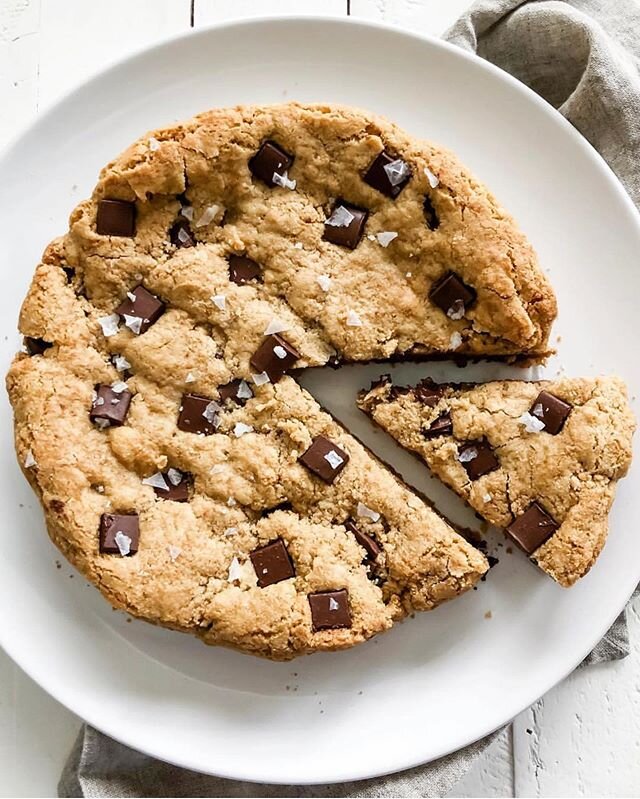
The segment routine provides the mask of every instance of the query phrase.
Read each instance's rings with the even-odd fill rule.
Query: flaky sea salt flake
[[[118,394],[122,393],[128,389],[127,383],[123,381],[115,381],[111,386],[112,391]]]
[[[259,386],[270,382],[269,375],[265,372],[257,374],[252,374],[252,378],[255,385]]]
[[[357,313],[351,309],[347,313],[346,323],[348,326],[357,327],[362,326],[362,321]]]
[[[336,469],[345,461],[335,450],[331,450],[324,455],[324,459],[329,463],[332,469]]]
[[[281,174],[274,172],[272,180],[274,184],[287,189],[291,190],[295,190],[297,183],[295,179],[289,179],[287,171],[285,171]]]
[[[533,408],[532,410],[532,414],[537,417],[541,417],[545,414],[544,413],[543,407],[541,403],[537,403]]]
[[[237,422],[234,427],[234,435],[239,438],[248,433],[253,432],[253,427],[242,422]]]
[[[197,377],[192,371],[188,372],[185,378],[185,383],[191,383],[196,381]]]
[[[519,424],[523,425],[526,432],[533,433],[538,433],[545,429],[545,423],[541,420],[527,411],[520,416],[518,420]]]
[[[484,503],[490,503],[493,498],[491,494],[489,493],[485,493],[482,498]]]
[[[301,242],[297,242],[293,245],[295,249],[303,249],[303,245]]]
[[[329,610],[331,611],[335,611],[339,610],[339,604],[333,597],[329,597]]]
[[[237,504],[237,502],[234,497],[230,496],[227,501],[227,505],[231,507],[236,506]]]
[[[236,535],[238,531],[237,527],[231,526],[233,527],[229,527],[224,530],[224,535],[228,537],[230,537]]]
[[[134,334],[139,335],[141,331],[141,327],[143,321],[141,317],[133,316],[125,314],[124,317],[125,322],[125,326],[131,330]]]
[[[181,206],[181,215],[187,219],[192,222],[194,214],[194,210],[192,206]]]
[[[321,275],[317,276],[316,280],[321,289],[326,292],[330,290],[332,282],[330,276],[326,274]]]
[[[236,397],[239,399],[245,399],[247,400],[253,398],[253,392],[251,388],[247,382],[244,379],[239,382],[238,388],[236,392]]]
[[[464,302],[459,299],[455,299],[450,307],[446,312],[448,317],[452,320],[456,321],[462,319],[465,313],[465,309]]]
[[[327,218],[325,224],[336,227],[348,227],[355,218],[353,214],[344,206],[337,206],[329,218]]]
[[[384,248],[388,247],[391,242],[398,236],[398,232],[388,231],[380,232],[375,235],[375,236],[379,244]]]
[[[182,472],[174,468],[169,468],[167,472],[167,476],[172,485],[177,486],[182,482],[183,476]]]
[[[182,551],[180,547],[173,545],[169,545],[167,548],[168,553],[171,560],[173,563],[178,558]]]
[[[467,463],[475,459],[478,455],[478,451],[474,448],[467,448],[458,454],[457,458],[460,463]]]
[[[169,490],[169,486],[168,486],[164,477],[160,472],[158,472],[150,476],[142,479],[142,484],[147,485],[160,490],[167,491]]]
[[[459,332],[455,331],[455,332],[451,334],[449,345],[450,349],[455,350],[459,348],[462,344],[462,337]]]
[[[394,187],[400,185],[410,173],[409,165],[401,159],[397,159],[383,166],[390,183]]]
[[[130,554],[131,548],[132,539],[121,531],[117,531],[114,536],[114,540],[119,551],[121,556],[124,557]]]
[[[114,313],[114,314],[99,318],[98,322],[102,330],[103,335],[106,337],[110,337],[117,334],[119,329],[120,318],[119,315]]]
[[[183,244],[187,244],[192,240],[188,232],[184,227],[180,227],[178,231],[177,236],[178,240]]]
[[[219,423],[218,415],[221,410],[220,405],[216,402],[212,400],[205,408],[202,415],[208,422],[217,427]]]
[[[201,215],[195,223],[195,227],[198,228],[203,227],[211,223],[216,217],[222,208],[218,204],[213,204],[206,207]]]
[[[424,173],[428,179],[431,188],[436,188],[439,184],[439,179],[429,168],[425,166],[424,169]]]
[[[36,466],[36,461],[32,451],[29,449],[26,454],[25,458],[24,463],[25,468],[31,468]]]
[[[280,359],[285,359],[287,356],[287,352],[282,346],[278,345],[274,347],[273,351],[276,356]]]
[[[149,149],[152,151],[157,151],[160,147],[160,141],[156,138],[152,136],[153,137],[149,137],[148,142]]]
[[[358,502],[357,509],[357,515],[362,517],[369,518],[371,521],[376,522],[380,519],[380,513],[373,510],[361,502]]]
[[[119,371],[125,371],[131,368],[131,364],[124,356],[120,355],[116,355],[113,359],[114,367]]]
[[[284,332],[288,330],[288,325],[281,320],[274,317],[269,323],[264,331],[264,335],[267,336]]]
[[[234,557],[230,564],[228,575],[228,582],[233,582],[241,579],[242,575],[242,568],[237,558],[238,557]]]
[[[224,311],[226,308],[226,295],[215,295],[210,298],[214,304],[220,310]]]

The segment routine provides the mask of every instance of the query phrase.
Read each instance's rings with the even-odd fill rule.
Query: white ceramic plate
[[[612,515],[610,540],[593,571],[570,592],[560,589],[519,555],[499,550],[500,562],[477,591],[346,653],[314,656],[288,664],[264,662],[242,654],[207,648],[192,638],[129,620],[117,613],[67,565],[56,569],[57,553],[47,540],[39,508],[14,461],[9,407],[3,395],[1,411],[0,643],[44,689],[96,727],[135,748],[190,768],[242,779],[300,783],[364,778],[423,763],[471,742],[508,721],[567,674],[607,630],[640,578],[640,517],[638,468],[621,485]],[[19,343],[15,328],[18,308],[44,244],[64,230],[71,207],[90,192],[100,167],[143,131],[215,106],[293,99],[348,103],[384,113],[415,135],[430,138],[455,150],[521,222],[552,277],[560,305],[561,363],[570,375],[618,372],[628,380],[632,395],[640,389],[640,367],[630,354],[637,339],[637,301],[640,294],[640,225],[634,208],[604,163],[561,117],[519,83],[489,65],[440,42],[373,25],[335,20],[287,19],[227,25],[181,37],[129,59],[80,88],[45,115],[6,153],[0,165],[2,243],[3,247],[0,345],[3,371]],[[458,522],[470,520],[461,503],[352,409],[354,393],[385,367],[369,366],[306,375],[304,382],[323,403]],[[463,375],[460,369],[442,364],[396,368],[400,377]],[[467,373],[484,378],[510,372],[505,367],[474,366]]]

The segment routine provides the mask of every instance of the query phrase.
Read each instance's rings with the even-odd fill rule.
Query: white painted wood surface
[[[110,0],[102,3],[84,0],[0,0],[0,95],[4,109],[0,117],[0,146],[9,140],[41,110],[90,75],[123,56],[186,29],[240,17],[295,13],[347,15],[380,21],[438,35],[470,4],[467,0],[275,0]],[[482,757],[452,793],[460,797],[637,796],[640,792],[640,603],[629,613],[634,652],[625,661],[579,670],[518,718],[507,736]],[[0,797],[55,796],[57,778],[80,725],[80,720],[45,694],[0,651]]]

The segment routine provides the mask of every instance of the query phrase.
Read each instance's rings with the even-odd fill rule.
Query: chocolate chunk
[[[499,468],[499,462],[491,446],[484,438],[480,440],[465,442],[458,447],[458,459],[466,470],[467,474],[471,480],[475,480],[484,475]]]
[[[290,168],[294,161],[294,157],[288,154],[273,141],[265,141],[262,145],[259,150],[249,161],[249,169],[253,175],[271,187],[276,185],[273,179],[274,173],[282,175]]]
[[[275,383],[293,366],[300,356],[296,349],[278,334],[273,334],[266,337],[262,343],[250,359],[250,364],[253,370],[259,374],[266,372],[271,382]]]
[[[48,349],[53,346],[52,343],[48,342],[43,339],[39,338],[24,337],[23,342],[27,351],[30,356],[41,355]]]
[[[453,427],[450,412],[446,411],[439,416],[433,421],[428,429],[423,430],[423,435],[426,439],[430,439],[445,435],[453,435]]]
[[[476,299],[476,292],[470,287],[463,283],[454,272],[449,272],[433,284],[429,292],[429,298],[451,318],[459,319]]]
[[[197,242],[188,222],[187,220],[180,219],[174,223],[169,232],[169,237],[172,244],[178,248],[186,248],[195,246]]]
[[[136,228],[136,203],[111,199],[102,199],[98,203],[96,222],[96,232],[101,235],[117,236],[122,237],[131,237],[135,236]]]
[[[160,498],[167,501],[186,502],[189,500],[189,492],[190,476],[175,469],[171,469],[161,473],[167,487],[168,488],[164,489],[153,486],[155,494]]]
[[[344,524],[345,528],[354,535],[359,545],[366,550],[368,560],[375,561],[382,551],[382,548],[374,537],[358,529],[355,523],[349,518]]]
[[[165,304],[141,285],[128,292],[135,298],[133,299],[129,296],[114,310],[123,320],[128,328],[137,334],[143,334],[153,324],[158,320],[165,310]]]
[[[121,555],[121,547],[129,547],[129,557],[138,551],[139,541],[139,518],[137,513],[129,514],[103,514],[100,519],[99,536],[99,549],[101,553],[108,554]],[[117,537],[118,533],[122,534],[123,538]]]
[[[211,435],[215,432],[219,424],[218,418],[220,407],[216,402],[208,398],[193,394],[184,394],[182,400],[177,425],[180,430],[196,434]]]
[[[259,279],[262,271],[260,266],[254,261],[246,256],[238,255],[230,255],[228,258],[230,280],[235,283],[241,285],[253,280]]]
[[[236,379],[225,385],[218,387],[220,402],[223,403],[230,400],[239,405],[244,405],[247,401],[253,397],[253,391],[247,382],[239,379]],[[248,396],[238,396],[239,389],[241,394],[248,394]]]
[[[428,228],[431,230],[436,230],[440,224],[439,218],[435,208],[429,196],[424,197],[423,207],[424,213]]]
[[[305,465],[309,470],[329,484],[333,483],[335,479],[349,461],[349,455],[323,435],[318,435],[313,441],[310,447],[300,456],[299,461]]]
[[[554,520],[535,500],[528,509],[507,526],[506,531],[509,535],[526,553],[530,555],[555,533],[559,526]]]
[[[368,215],[367,211],[351,205],[339,199],[334,206],[331,213],[325,222],[324,228],[323,239],[334,244],[353,249],[358,245],[363,235],[365,225]]]
[[[95,390],[97,395],[93,401],[90,416],[91,421],[101,428],[120,426],[124,423],[129,407],[131,401],[132,395],[127,389],[117,393],[109,384],[101,384],[96,386]]]
[[[249,554],[257,576],[259,587],[263,588],[281,581],[295,577],[295,569],[283,539],[279,538],[266,545],[256,549]]]
[[[328,629],[349,628],[352,624],[349,604],[348,591],[344,589],[309,594],[308,596],[311,612],[313,631]]]
[[[425,378],[418,384],[414,387],[413,392],[414,397],[423,404],[428,407],[434,407],[445,392],[445,386],[437,384],[429,378]]]
[[[568,403],[552,394],[546,391],[541,391],[532,405],[529,412],[544,423],[546,431],[552,435],[556,435],[561,431],[567,418],[572,410],[572,406]]]
[[[411,177],[411,171],[407,163],[395,156],[391,155],[383,150],[373,162],[363,177],[364,181],[373,188],[391,198],[395,199],[406,185]]]

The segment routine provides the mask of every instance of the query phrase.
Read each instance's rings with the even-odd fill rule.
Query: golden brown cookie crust
[[[608,527],[607,520],[617,481],[626,475],[631,459],[635,419],[628,404],[625,384],[618,377],[570,378],[542,382],[497,381],[475,386],[445,387],[440,398],[432,405],[425,404],[414,392],[396,389],[385,379],[360,396],[358,405],[395,439],[425,461],[430,469],[486,520],[505,529],[535,501],[559,524],[559,529],[531,555],[538,565],[564,587],[572,585],[590,569],[605,543]],[[543,389],[572,406],[560,433],[527,430],[528,414]],[[499,467],[471,481],[459,457],[460,442],[487,440],[499,460]],[[453,433],[430,438],[425,435],[434,421],[444,413],[450,413]]]

